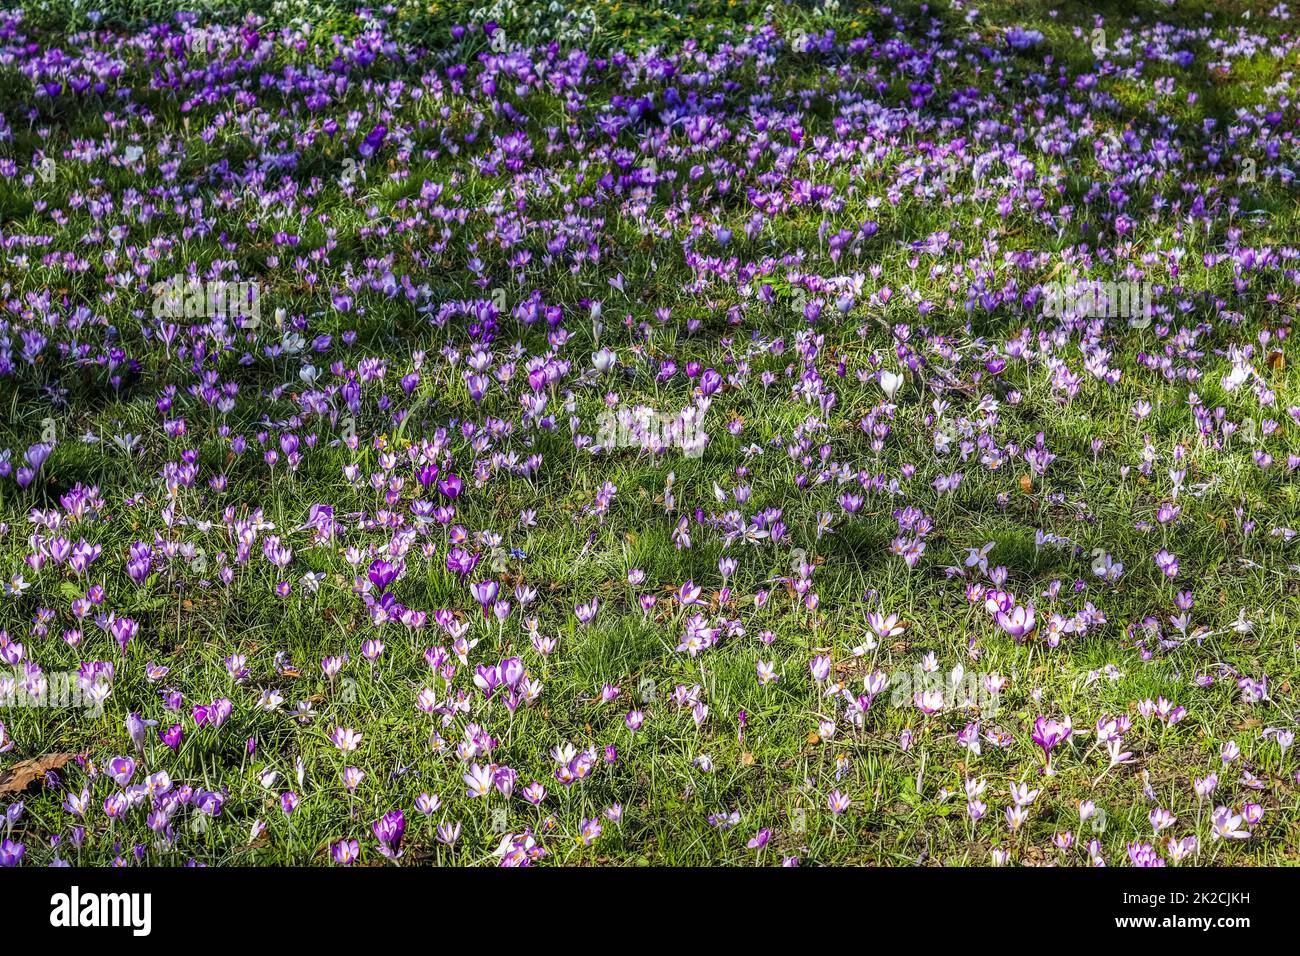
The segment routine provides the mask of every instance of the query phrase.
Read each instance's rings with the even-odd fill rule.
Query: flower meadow
[[[48,2],[0,16],[0,866],[780,865],[1175,866],[1296,864],[1300,833],[1300,354],[1292,335],[1300,299],[1300,12],[1287,3],[986,3],[700,3],[261,5],[223,15]]]

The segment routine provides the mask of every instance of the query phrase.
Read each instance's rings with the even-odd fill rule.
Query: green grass
[[[644,237],[631,210],[577,177],[586,149],[543,156],[544,128],[567,121],[556,95],[517,96],[552,195],[528,197],[531,219],[582,216],[601,242],[600,263],[544,268],[541,236],[529,236],[525,288],[566,309],[564,357],[583,368],[599,344],[578,300],[603,300],[603,334],[626,368],[597,383],[569,384],[585,433],[611,390],[624,402],[677,411],[691,399],[680,375],[665,385],[631,349],[749,377],[714,397],[706,455],[591,454],[573,447],[562,393],[553,396],[554,432],[523,429],[517,396],[496,385],[476,407],[460,374],[467,345],[460,318],[438,331],[404,299],[363,290],[351,314],[331,310],[327,288],[375,258],[435,290],[435,302],[518,294],[517,268],[489,234],[509,197],[509,176],[477,177],[474,165],[511,126],[489,114],[476,147],[427,159],[439,137],[418,131],[409,162],[385,154],[351,196],[336,180],[357,136],[303,143],[284,220],[239,206],[213,212],[219,228],[203,236],[172,206],[133,228],[128,242],[173,239],[156,276],[226,258],[263,283],[263,332],[205,364],[222,381],[240,384],[235,409],[223,415],[185,393],[198,376],[141,335],[149,297],[126,291],[105,300],[104,244],[79,242],[96,223],[70,197],[160,185],[156,151],[169,138],[187,146],[177,177],[213,204],[203,173],[215,160],[253,161],[293,134],[289,97],[259,92],[267,117],[243,129],[232,97],[194,109],[186,132],[176,95],[141,91],[154,121],[127,123],[152,156],[147,174],[62,157],[77,139],[110,139],[104,101],[71,103],[28,124],[17,110],[31,89],[13,67],[0,68],[0,106],[14,132],[3,153],[25,167],[37,147],[60,156],[57,182],[0,186],[4,235],[40,235],[90,261],[82,273],[40,263],[45,249],[8,250],[3,293],[16,327],[29,294],[88,305],[104,322],[75,333],[96,352],[116,344],[143,365],[115,386],[108,369],[55,354],[0,381],[0,445],[20,455],[54,416],[60,441],[32,489],[0,480],[0,573],[24,575],[32,589],[0,600],[0,626],[50,673],[111,659],[118,673],[106,712],[0,708],[12,749],[0,768],[49,753],[85,754],[60,773],[64,787],[93,791],[84,848],[73,850],[59,790],[34,786],[13,832],[37,866],[55,857],[99,865],[141,849],[145,864],[328,864],[331,843],[354,837],[377,865],[371,821],[403,808],[407,863],[486,863],[500,841],[492,811],[506,807],[509,833],[531,828],[557,865],[745,865],[798,855],[805,863],[986,865],[999,847],[1019,863],[1085,863],[1088,838],[1116,865],[1131,842],[1152,841],[1149,810],[1163,805],[1180,820],[1165,836],[1197,835],[1199,864],[1294,865],[1300,837],[1296,755],[1260,731],[1296,727],[1300,602],[1296,546],[1271,532],[1300,526],[1300,503],[1284,458],[1300,448],[1285,410],[1300,404],[1295,344],[1284,341],[1285,366],[1264,372],[1277,402],[1267,410],[1223,388],[1228,346],[1292,324],[1297,286],[1277,268],[1236,295],[1230,266],[1199,267],[1238,228],[1252,248],[1294,244],[1297,193],[1275,179],[1241,188],[1204,162],[1201,121],[1278,99],[1263,92],[1298,63],[1284,23],[1250,20],[1275,41],[1221,82],[1159,62],[1138,78],[1105,77],[1095,132],[1066,160],[1017,141],[1076,213],[1059,231],[1019,201],[1008,212],[964,178],[961,199],[916,196],[898,177],[924,141],[976,136],[975,128],[908,130],[868,169],[849,161],[781,172],[835,187],[841,208],[793,207],[748,240],[743,186],[778,167],[766,152],[725,195],[706,173],[691,210],[710,226],[692,240],[696,253],[763,265],[776,303],[754,307],[733,276],[707,281],[682,256],[691,222],[664,223],[672,195],[661,187],[646,212],[667,234]],[[1195,384],[1139,366],[1138,352],[1163,354],[1173,335],[1105,330],[1118,385],[1084,373],[1077,336],[1057,350],[1083,383],[1061,404],[1043,364],[1012,360],[1000,376],[975,379],[983,347],[1040,327],[1023,312],[970,310],[950,285],[954,263],[988,271],[987,288],[1043,282],[1084,244],[1114,250],[1117,240],[1088,184],[1110,177],[1091,149],[1104,130],[1158,132],[1168,116],[1181,160],[1127,186],[1134,211],[1191,184],[1232,194],[1264,216],[1215,212],[1208,230],[1165,213],[1136,216],[1135,253],[1181,247],[1186,268],[1175,276],[1164,257],[1148,266],[1155,281],[1179,286],[1175,329],[1214,318],[1199,340]],[[537,600],[501,625],[485,622],[462,582],[446,568],[447,530],[435,526],[430,559],[413,550],[394,594],[412,609],[455,609],[478,644],[448,690],[422,658],[445,634],[370,623],[342,547],[313,548],[298,529],[314,502],[373,517],[388,505],[367,482],[385,448],[401,450],[445,426],[465,486],[453,523],[524,550],[491,576],[536,588]],[[932,19],[947,42],[1021,22],[1046,34],[1038,53],[1013,55],[1003,85],[964,54],[944,69],[943,92],[974,86],[1034,126],[1026,80],[1046,49],[1071,76],[1089,69],[1088,16],[1050,3],[996,3],[967,23],[957,8],[778,5],[773,26],[889,36],[898,17],[919,45]],[[981,726],[1014,739],[975,758],[955,740],[972,713],[929,715],[880,695],[859,730],[819,739],[819,719],[838,710],[809,679],[808,661],[825,652],[855,694],[870,670],[909,671],[930,651],[944,668],[1006,676],[1008,688]],[[324,362],[387,358],[384,381],[366,385],[355,452],[321,416],[292,427],[319,440],[296,472],[263,464],[257,432],[300,413],[302,356],[265,354],[276,307],[336,339]],[[227,793],[220,818],[179,811],[171,843],[156,841],[141,810],[107,821],[105,762],[131,750],[125,713],[185,725],[186,741],[174,755],[151,734],[142,763],[184,785]],[[837,394],[829,425],[795,458],[785,448],[818,410],[791,392],[804,365],[793,344],[803,322],[781,256],[804,275],[869,274],[867,293],[889,286],[894,298],[818,324],[817,373]],[[764,22],[761,4],[594,4],[594,50],[720,46],[724,31]],[[987,542],[1018,596],[1068,617],[1092,601],[1107,621],[1059,644],[1013,642],[943,571]],[[76,484],[99,487],[104,513],[65,531],[105,549],[89,580],[63,568],[26,569],[31,508],[51,509]],[[1027,447],[1039,431],[1059,458],[1025,490],[1023,457],[993,468],[934,455],[933,399],[978,432],[985,395],[1000,403],[992,440]],[[838,99],[869,80],[782,50],[773,97],[803,118],[807,137],[831,136]],[[857,380],[873,355],[893,363],[895,322],[956,349],[907,382],[880,451],[857,424],[882,402],[879,385]],[[228,586],[215,578],[216,552],[234,553],[222,517],[258,506],[295,552],[289,572],[277,574],[256,545]],[[491,760],[519,771],[516,796],[467,799],[455,746],[470,720],[499,740]],[[686,615],[669,597],[688,578],[746,631],[693,659],[675,651]],[[1279,462],[1262,472],[1239,440],[1213,450],[1196,435],[1189,392],[1231,419],[1275,417],[1283,427],[1260,442]],[[679,516],[781,508],[789,540],[752,546],[691,523],[693,547],[677,548],[672,535]],[[472,688],[473,666],[515,655],[545,690],[511,717]],[[141,625],[125,654],[89,619],[80,648],[63,643],[71,601],[102,582],[111,608]],[[544,458],[535,476],[498,474],[477,490],[469,463],[487,455],[456,429],[493,418],[515,425],[491,450]],[[1194,591],[1193,638],[1144,660],[1127,629],[1151,616],[1166,628],[1178,590]],[[203,574],[178,557],[138,586],[123,571],[131,542],[200,545],[214,562]],[[900,479],[902,495],[873,492],[850,520],[835,501],[850,486],[817,479],[820,445],[845,471]],[[442,202],[470,210],[438,252],[440,222],[395,232],[425,180],[445,184]],[[448,58],[446,30],[468,12],[437,4],[396,14],[399,34]],[[1138,21],[1230,29],[1242,4],[1139,4]],[[330,37],[362,29],[347,5],[326,4],[307,52],[277,52],[274,67],[330,62]],[[915,570],[889,553],[896,507],[922,506],[936,525]],[[555,782],[551,747],[617,747],[617,759],[568,789]],[[1104,715],[1130,714],[1133,763],[1110,770],[1086,732]],[[1249,841],[1211,841],[1209,812],[1253,799],[1265,810]],[[1036,717],[1068,714],[1076,729],[1045,777],[1031,735]],[[47,43],[87,22],[66,3],[33,4],[28,28]],[[464,693],[472,708],[446,728],[414,707],[421,688]],[[1140,530],[1173,495],[1168,474],[1177,445],[1187,454],[1181,517],[1174,527]],[[185,449],[198,450],[201,478],[170,501],[156,476]],[[855,658],[875,610],[900,614],[907,632]],[[496,347],[546,351],[545,329],[504,319]],[[825,235],[875,219],[879,232],[833,264]],[[788,584],[798,548],[815,567],[816,611],[798,604]],[[1009,784],[1043,788],[1021,830],[1006,830]],[[885,103],[905,106],[909,77],[894,60],[874,65]],[[223,728],[195,728],[188,707],[223,697],[236,706]],[[482,101],[447,91],[448,131],[463,136]],[[1174,727],[1138,715],[1138,702],[1164,697],[1189,711]],[[1269,701],[1247,705],[1222,668],[1269,681]],[[578,839],[580,823],[618,803],[624,814],[588,847]],[[330,115],[375,112],[383,96],[354,85]],[[699,683],[709,715],[700,727],[669,695]],[[105,4],[106,26],[163,14],[157,5]],[[1124,562],[1124,577],[1108,586],[1089,569],[1096,548]],[[345,545],[383,547],[390,532],[350,520]],[[612,78],[587,90],[586,123],[624,89]],[[963,784],[984,777],[987,817],[968,821]],[[721,556],[739,557],[729,608],[718,605]],[[675,137],[678,177],[713,157]],[[334,726],[363,732],[360,750],[343,756],[327,737]],[[965,245],[936,254],[908,248],[941,230]],[[271,265],[273,231],[297,231],[301,244]],[[423,70],[393,60],[368,75],[417,81]],[[559,642],[548,658],[530,647],[524,619]],[[585,512],[606,480],[618,491],[604,519]],[[407,399],[397,382],[426,353],[421,387]],[[1183,565],[1171,583],[1151,561],[1163,546]],[[1016,268],[1002,253],[1046,252],[1047,267]],[[412,809],[418,793],[439,794],[445,806],[428,819]],[[1079,823],[1081,799],[1105,809],[1105,829]],[[1198,803],[1190,782],[1217,770],[1216,795]],[[404,120],[437,119],[437,107],[405,100]],[[236,685],[222,662],[244,654],[252,676]],[[550,792],[536,809],[517,795],[534,778]],[[218,426],[249,437],[250,451],[234,457]],[[1242,325],[1214,316],[1205,297],[1224,297]],[[193,132],[225,112],[225,128],[206,145]],[[753,74],[737,74],[729,105],[756,90]],[[464,826],[454,848],[436,841],[439,822]],[[181,714],[161,709],[162,687],[184,692]],[[960,488],[939,496],[929,483],[960,469]],[[327,680],[320,659],[347,653],[346,671]],[[573,606],[599,598],[594,623],[578,625]],[[370,635],[386,645],[374,667],[359,652]],[[1179,96],[1157,98],[1151,83],[1175,75]],[[276,714],[255,707],[263,689],[285,698]],[[47,635],[32,632],[38,608],[57,612]],[[111,444],[122,433],[142,436],[134,457]],[[854,800],[843,816],[826,806],[835,788]],[[622,722],[633,705],[649,714],[635,735]],[[346,766],[366,772],[354,794],[339,779]],[[758,661],[774,662],[779,681],[759,686]],[[155,408],[163,385],[178,386],[171,412]],[[773,839],[757,856],[745,843],[762,827]],[[1038,530],[1070,538],[1068,547],[1035,544]],[[162,682],[145,680],[146,661],[172,668]],[[313,595],[298,580],[307,569],[326,575]],[[330,238],[329,261],[296,266]],[[735,231],[724,253],[710,234],[715,224]],[[285,789],[302,797],[290,818],[278,806]],[[1146,441],[1157,460],[1149,477],[1138,472]],[[276,25],[289,18],[270,4],[252,7]],[[1243,755],[1225,768],[1218,754],[1232,740]],[[1063,854],[1050,839],[1068,829],[1077,843]],[[169,438],[163,421],[182,417],[188,434]],[[1126,24],[1128,4],[1110,4],[1107,21]],[[739,825],[714,827],[708,816],[734,811]],[[463,353],[453,372],[439,354],[448,345]],[[616,704],[598,700],[606,682],[622,688]],[[134,61],[129,76],[143,86],[152,68]],[[1245,766],[1264,784],[1255,792],[1238,780]],[[817,534],[821,512],[838,514],[833,530]],[[940,368],[962,385],[939,395]],[[1129,408],[1144,398],[1154,410],[1139,422]],[[635,599],[651,591],[660,601],[646,614]],[[282,652],[299,676],[273,668]],[[782,355],[754,345],[784,339]],[[1230,629],[1243,610],[1254,629]]]

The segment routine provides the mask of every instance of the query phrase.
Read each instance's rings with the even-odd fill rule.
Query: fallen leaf
[[[742,765],[749,766],[754,764],[755,760],[752,752],[746,751],[742,753],[740,758]]]
[[[42,779],[46,773],[60,769],[76,755],[70,753],[56,753],[20,762],[5,770],[0,770],[0,795],[23,793],[35,782]]]
[[[1280,351],[1275,350],[1270,352],[1267,358],[1267,363],[1270,369],[1274,371],[1280,371],[1286,368],[1286,362],[1284,354]]]
[[[1032,478],[1029,474],[1021,474],[1019,481],[1021,491],[1027,494],[1031,493],[1033,485]]]

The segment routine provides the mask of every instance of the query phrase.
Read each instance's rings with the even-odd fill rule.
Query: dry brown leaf
[[[1267,363],[1270,369],[1274,371],[1280,371],[1286,368],[1286,362],[1284,354],[1281,351],[1275,350],[1269,353],[1267,359]]]
[[[755,760],[754,755],[750,752],[746,751],[741,753],[740,758],[742,765],[749,766],[754,764]]]
[[[1027,473],[1021,475],[1019,481],[1021,491],[1027,494],[1031,493],[1033,486],[1032,477]]]
[[[46,773],[60,769],[76,755],[70,753],[56,753],[20,762],[5,770],[0,770],[0,795],[23,793],[35,782],[43,778]]]

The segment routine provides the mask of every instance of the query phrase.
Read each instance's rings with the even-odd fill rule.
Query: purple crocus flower
[[[1053,775],[1054,771],[1051,765],[1051,754],[1053,750],[1071,736],[1072,732],[1071,718],[1067,716],[1062,720],[1049,719],[1040,715],[1036,720],[1032,740],[1041,747],[1044,753],[1046,765],[1043,772],[1047,775]]]
[[[471,593],[475,600],[482,606],[485,619],[488,615],[489,609],[499,593],[499,583],[489,579],[471,584]]]
[[[367,135],[359,146],[358,151],[363,158],[368,159],[372,158],[382,146],[387,136],[388,130],[384,125],[377,125]]]
[[[343,839],[331,845],[331,856],[337,864],[345,866],[351,865],[358,859],[360,849],[358,841],[354,839]]]
[[[139,753],[143,753],[146,730],[150,727],[157,726],[157,720],[144,720],[137,714],[133,712],[126,717],[126,727],[131,740]]]
[[[381,560],[376,560],[369,566],[368,577],[372,584],[382,591],[386,591],[390,585],[403,571],[402,562]]]
[[[1158,852],[1148,843],[1131,843],[1126,846],[1132,866],[1144,868],[1151,867],[1166,867],[1165,861],[1159,857]]]
[[[7,838],[0,842],[0,867],[16,867],[20,864],[26,849],[24,844]]]
[[[1001,611],[997,612],[995,619],[999,626],[1010,636],[1019,641],[1035,629],[1036,623],[1034,605],[1031,603],[1025,606],[1015,606],[1009,611]]]
[[[124,787],[128,785],[135,772],[136,764],[134,760],[128,757],[118,756],[108,762],[108,772],[118,785]]]
[[[219,793],[206,791],[200,791],[195,797],[195,805],[203,812],[213,818],[220,816],[224,804],[225,796]]]
[[[1043,34],[1039,31],[1016,26],[1009,29],[1005,35],[1007,42],[1013,49],[1021,51],[1033,48],[1043,41]]]
[[[511,657],[501,662],[500,667],[502,682],[507,686],[513,689],[518,687],[519,683],[526,674],[522,660],[518,657]]]
[[[117,618],[108,625],[110,633],[118,644],[124,654],[128,645],[138,631],[138,627],[135,621],[129,618]]]
[[[458,547],[449,550],[446,562],[448,570],[459,575],[463,579],[471,573],[478,562],[479,556]]]
[[[375,837],[380,842],[379,852],[387,858],[396,860],[402,856],[401,846],[405,828],[405,819],[402,810],[394,810],[373,823],[372,827]]]

